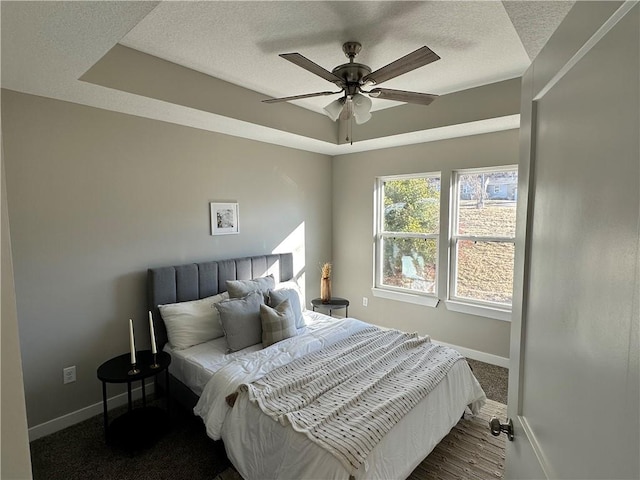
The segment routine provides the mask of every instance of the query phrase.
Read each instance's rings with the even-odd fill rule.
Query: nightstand
[[[158,352],[155,359],[158,367],[152,368],[154,358],[150,350],[136,351],[138,373],[130,375],[131,366],[129,353],[115,357],[103,363],[97,370],[97,376],[102,382],[104,425],[105,439],[108,444],[115,444],[123,446],[126,450],[134,450],[147,447],[153,444],[167,428],[168,424],[169,404],[169,374],[168,367],[171,362],[171,356],[165,352]],[[107,383],[127,383],[128,411],[109,423],[107,404]],[[147,406],[145,387],[145,379],[155,377],[162,373],[166,374],[165,409]],[[141,381],[142,397],[142,407],[134,409],[132,399],[132,382]]]
[[[332,311],[345,308],[345,317],[348,317],[348,312],[349,300],[343,298],[337,297],[333,297],[327,302],[323,302],[320,298],[316,298],[311,301],[313,311],[316,311],[316,308],[323,308],[328,309],[330,317],[332,315]]]

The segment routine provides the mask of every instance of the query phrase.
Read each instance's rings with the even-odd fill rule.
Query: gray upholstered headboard
[[[293,255],[289,253],[245,257],[234,259],[213,261],[176,266],[153,268],[148,269],[148,309],[153,312],[154,328],[159,350],[167,341],[167,333],[157,305],[195,300],[218,294],[226,291],[226,280],[245,280],[272,274],[277,282],[291,280],[294,274],[293,269]]]

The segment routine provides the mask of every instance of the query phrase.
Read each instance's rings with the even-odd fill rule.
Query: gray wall
[[[1,209],[1,297],[0,360],[2,384],[0,400],[1,438],[0,479],[28,479],[32,478],[25,402],[16,305],[15,290],[11,253],[4,167],[4,157],[2,143],[2,136],[0,133],[1,193],[0,197]]]
[[[373,195],[376,176],[441,171],[442,199],[448,198],[452,169],[518,164],[518,129],[500,132],[342,156],[333,158],[333,226],[334,294],[351,299],[350,315],[372,323],[430,335],[435,340],[507,358],[509,354],[510,322],[447,311],[443,302],[434,308],[374,297],[371,292],[374,265],[373,222]],[[441,244],[439,260],[440,299],[446,299],[447,239],[447,220],[441,226]],[[448,219],[448,211],[442,203],[441,219]],[[362,307],[362,297],[369,297],[368,307]]]
[[[306,289],[314,293],[320,290],[315,267],[331,257],[331,161],[329,157],[15,92],[3,91],[2,111],[8,200],[28,420],[31,427],[101,401],[101,389],[95,370],[104,360],[128,350],[128,318],[135,319],[137,348],[149,348],[145,295],[146,268],[150,267],[295,249],[301,275],[308,268]],[[237,201],[240,205],[240,235],[210,237],[209,205],[210,201]],[[62,368],[77,365],[77,383],[62,385]]]

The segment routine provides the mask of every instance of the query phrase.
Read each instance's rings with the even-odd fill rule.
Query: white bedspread
[[[181,350],[174,350],[168,342],[162,349],[171,355],[172,361],[169,367],[170,373],[193,391],[197,396],[201,396],[206,385],[215,372],[236,358],[262,350],[262,344],[257,344],[236,352],[228,353],[228,346],[225,338],[222,337]],[[317,328],[316,324],[328,321],[328,316],[321,313],[305,310],[303,314],[306,325],[300,332],[305,332]]]
[[[199,397],[213,374],[233,359],[262,349],[262,344],[257,344],[237,352],[227,353],[228,347],[226,339],[222,337],[181,350],[173,350],[168,342],[163,349],[172,356],[172,361],[169,367],[169,372],[193,391]]]
[[[208,435],[215,440],[223,438],[228,456],[245,480],[273,478],[308,479],[319,478],[348,479],[351,472],[335,457],[300,433],[289,427],[284,427],[262,413],[258,406],[248,400],[248,395],[241,395],[232,410],[224,399],[236,391],[241,384],[250,383],[278,367],[370,327],[370,325],[354,319],[331,319],[327,318],[307,326],[304,333],[261,350],[237,356],[215,373],[205,388],[194,412],[203,418]],[[467,404],[475,414],[485,402],[484,393],[465,362],[455,362],[448,375],[423,400],[398,422],[371,452],[362,466],[353,474],[356,479],[380,479],[405,478],[449,431],[458,421]]]
[[[236,391],[241,384],[249,383],[263,376],[275,368],[287,364],[293,360],[332,344],[371,326],[356,319],[336,319],[328,317],[324,320],[319,320],[307,326],[305,331],[296,336],[277,343],[263,349],[237,356],[231,360],[214,374],[208,382],[194,410],[195,414],[203,418],[208,435],[215,440],[221,439],[221,430],[226,416],[230,408],[225,401],[226,397]]]
[[[456,361],[463,358],[458,352],[450,348],[433,344],[426,338],[394,330],[382,330],[373,326],[316,352],[311,353],[269,373],[253,383],[240,385],[239,393],[249,395],[250,400],[258,404],[264,413],[284,425],[289,425],[332,453],[353,473],[358,469],[371,451],[389,430],[441,381]]]

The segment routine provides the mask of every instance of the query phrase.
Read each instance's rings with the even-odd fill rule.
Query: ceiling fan
[[[316,75],[335,84],[341,90],[335,91],[328,91],[262,100],[266,103],[274,103],[344,93],[343,97],[331,103],[324,109],[328,116],[334,121],[338,119],[355,119],[356,123],[363,124],[371,118],[370,110],[372,103],[370,99],[362,94],[366,94],[370,97],[424,105],[429,105],[438,95],[382,88],[374,88],[368,91],[363,89],[386,81],[440,59],[440,57],[429,48],[424,46],[373,72],[369,66],[354,62],[354,58],[361,51],[362,45],[357,42],[347,42],[343,44],[343,52],[349,58],[349,62],[336,67],[330,72],[298,53],[286,53],[279,56]]]

